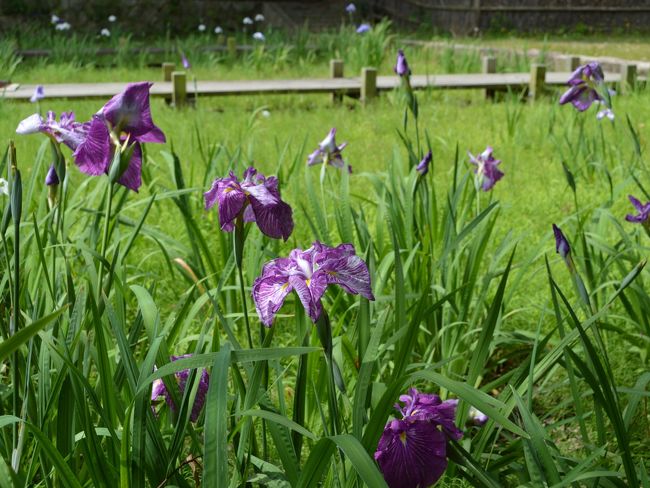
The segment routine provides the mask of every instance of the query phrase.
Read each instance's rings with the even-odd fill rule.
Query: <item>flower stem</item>
[[[243,313],[246,327],[248,343],[250,349],[253,349],[253,343],[247,307],[247,298],[244,285],[242,265],[243,257],[243,248],[245,240],[243,217],[240,215],[237,219],[235,225],[235,229],[233,241],[233,246],[238,273],[243,310]]]
[[[101,303],[102,296],[103,276],[104,269],[103,262],[106,258],[110,227],[110,222],[112,210],[112,205],[114,184],[109,181],[108,194],[108,198],[106,208],[101,250],[101,256],[102,260],[99,265],[97,287],[97,304]]]
[[[340,430],[339,425],[338,406],[334,376],[333,350],[331,324],[327,313],[324,309],[315,325],[319,336],[320,341],[324,349],[326,364],[328,368],[328,404],[330,416],[330,426],[331,430],[330,435],[338,435]]]

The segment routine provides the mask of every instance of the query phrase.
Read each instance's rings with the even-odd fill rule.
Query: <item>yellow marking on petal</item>
[[[327,274],[334,276],[335,276],[339,273],[337,271],[329,270],[331,271],[326,271]]]
[[[307,279],[305,282],[307,286],[309,286],[311,281],[311,279]]]
[[[401,441],[405,446],[406,443],[406,432],[401,432],[399,436]]]
[[[281,290],[283,291],[286,290],[287,287],[288,289],[289,283],[287,283],[289,282],[285,283],[281,286]]]
[[[226,187],[226,190],[225,188],[224,193],[229,193],[235,190],[233,189],[235,188],[230,187]]]

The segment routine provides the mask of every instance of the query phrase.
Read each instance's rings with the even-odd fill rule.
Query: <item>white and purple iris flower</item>
[[[116,145],[127,142],[135,145],[129,165],[120,176],[117,182],[130,189],[137,192],[141,184],[141,177],[142,155],[140,144],[145,142],[158,143],[164,143],[166,139],[163,133],[153,122],[150,109],[149,93],[152,83],[148,82],[129,83],[124,91],[110,99],[98,113],[88,122],[86,139],[76,148],[73,156],[77,165],[82,172],[92,175],[108,174],[113,158]]]
[[[266,39],[263,33],[261,32],[255,32],[252,36],[254,40],[262,42],[264,42]]]
[[[319,242],[314,242],[311,248],[304,250],[294,249],[287,258],[277,258],[265,264],[261,274],[253,283],[252,294],[258,315],[265,326],[270,327],[276,314],[282,306],[285,299],[292,291],[296,292],[302,304],[313,322],[317,322],[323,312],[321,300],[329,284],[339,285],[348,293],[355,295],[359,294],[369,300],[374,300],[370,280],[370,275],[366,263],[357,255],[352,244],[342,244],[334,248],[325,245]]]
[[[467,418],[466,425],[470,426],[474,426],[481,427],[489,420],[488,416],[479,410],[472,406],[469,407]],[[457,406],[458,404],[458,399],[451,399],[446,402],[450,402]]]
[[[624,218],[629,222],[642,224],[650,232],[650,201],[643,204],[637,199],[634,196],[630,195],[628,197],[630,201],[639,214],[635,215],[629,214]]]
[[[402,49],[399,48],[396,63],[394,67],[394,71],[398,76],[403,77],[411,75],[411,71],[408,64],[407,60]]]
[[[221,229],[227,232],[232,232],[235,228],[235,222],[240,218],[245,222],[256,222],[261,231],[266,235],[273,238],[288,240],[294,226],[291,207],[281,199],[277,177],[266,177],[250,166],[243,174],[243,178],[240,182],[232,171],[228,177],[215,179],[210,189],[204,193],[206,211],[218,203],[219,219]]]
[[[561,97],[559,103],[561,104],[572,103],[576,109],[582,112],[586,110],[596,101],[605,102],[600,92],[603,88],[604,82],[604,73],[598,62],[591,62],[577,68],[572,74],[567,83],[570,87]]]
[[[202,369],[198,389],[195,396],[194,403],[192,407],[190,418],[191,422],[196,422],[200,414],[203,407],[209,386],[209,373],[204,369]],[[177,408],[173,401],[171,396],[167,390],[162,379],[157,379],[153,382],[151,398],[152,402],[156,401],[159,397],[163,396],[166,402],[172,411],[177,411]],[[175,373],[175,379],[179,386],[180,394],[184,393],[186,384],[190,373],[189,368]],[[178,356],[171,356],[171,361],[173,361],[193,356],[190,354]]]
[[[73,112],[62,112],[59,121],[57,121],[55,112],[48,111],[46,120],[38,114],[34,114],[21,121],[16,129],[16,133],[23,135],[32,134],[40,132],[47,135],[58,143],[63,143],[74,151],[84,140],[86,136],[88,127],[88,123],[83,124],[75,121],[75,117]]]
[[[362,23],[364,24],[359,25],[355,32],[358,34],[363,34],[368,32],[371,30],[371,26],[368,24],[366,23]]]
[[[35,89],[33,94],[30,98],[30,102],[34,103],[39,101],[45,98],[44,88],[42,85],[38,85]]]
[[[419,163],[416,168],[416,171],[422,176],[426,175],[427,174],[429,170],[429,166],[432,160],[432,152],[430,149],[427,154],[424,157]]]
[[[399,399],[405,406],[395,405],[402,417],[388,422],[380,439],[374,457],[379,465],[385,479],[390,488],[422,488],[431,486],[441,477],[447,466],[446,452],[448,439],[458,440],[464,435],[455,425],[457,400],[442,401],[438,395],[419,393],[417,389],[411,388],[408,395],[402,395]]]
[[[337,146],[335,139],[336,133],[336,128],[332,128],[324,140],[320,143],[318,148],[308,156],[307,164],[311,166],[324,163],[340,168],[343,168],[347,166],[349,173],[353,172],[351,166],[346,164],[341,154],[342,150],[346,147],[347,143],[342,143],[341,145]]]
[[[348,14],[352,14],[356,12],[356,7],[354,3],[349,3],[345,8],[345,9]]]
[[[485,150],[476,157],[469,152],[470,162],[476,166],[474,172],[477,176],[478,181],[483,191],[490,191],[494,186],[504,175],[497,167],[501,162],[501,160],[497,160],[492,156],[493,148],[489,145]]]

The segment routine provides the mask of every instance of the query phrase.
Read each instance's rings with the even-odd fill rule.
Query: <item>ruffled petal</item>
[[[268,269],[265,276],[264,271],[262,276],[257,278],[253,284],[252,293],[253,298],[259,318],[265,326],[270,327],[274,319],[275,315],[281,307],[286,297],[293,289],[288,280],[288,276],[281,274],[277,274],[273,275]]]
[[[319,267],[313,276],[322,275],[328,284],[337,284],[343,288],[346,292],[353,294],[359,294],[370,300],[375,300],[371,287],[369,271],[365,262],[359,257],[355,253],[354,247],[349,244],[343,244],[335,248],[322,251],[323,256],[317,260]]]
[[[142,171],[142,153],[140,145],[136,142],[128,167],[126,169],[118,180],[118,183],[136,192],[138,192],[140,185],[141,187],[142,179],[141,175]]]
[[[113,151],[108,129],[102,119],[95,115],[87,128],[87,135],[81,144],[79,144],[73,155],[76,164],[83,173],[96,176],[106,173],[111,162]]]
[[[289,283],[296,292],[303,306],[314,323],[319,319],[322,312],[322,305],[320,299],[322,292],[321,292],[317,299],[312,295],[312,291],[310,288],[311,280],[298,275],[293,275],[289,277]],[[318,294],[321,290],[321,286],[314,286],[314,291]]]

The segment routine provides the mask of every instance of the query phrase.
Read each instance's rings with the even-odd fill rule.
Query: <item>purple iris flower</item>
[[[349,3],[346,7],[345,9],[347,13],[352,14],[356,12],[356,7],[354,3]]]
[[[350,294],[359,294],[370,300],[374,300],[370,282],[370,276],[366,263],[357,255],[352,244],[342,244],[334,248],[315,242],[308,250],[294,249],[287,258],[277,258],[265,264],[261,275],[254,281],[252,293],[258,315],[265,326],[270,327],[276,314],[281,307],[288,294],[295,290],[300,300],[313,322],[318,320],[322,312],[321,299],[329,284],[337,284]]]
[[[342,143],[338,147],[335,140],[336,128],[332,128],[325,139],[319,143],[319,147],[308,156],[307,164],[310,166],[318,164],[325,163],[339,168],[343,168],[347,166],[349,172],[352,172],[351,166],[346,164],[341,154],[342,150],[346,147],[347,143]]]
[[[579,67],[573,72],[567,83],[570,87],[561,97],[559,103],[561,104],[571,103],[580,111],[586,111],[595,101],[604,101],[598,90],[604,84],[604,75],[601,66],[596,62],[592,62]]]
[[[34,103],[39,101],[45,98],[44,88],[42,85],[38,85],[35,89],[34,93],[33,94],[30,98],[30,102]]]
[[[630,195],[628,197],[630,201],[637,211],[638,215],[627,214],[625,218],[628,222],[639,223],[643,224],[646,227],[650,228],[650,201],[645,204],[643,204],[637,199],[634,196]]]
[[[463,434],[455,425],[455,417],[457,400],[442,401],[437,395],[419,393],[417,389],[410,389],[409,394],[400,396],[400,401],[405,404],[402,408],[396,403],[395,407],[400,413],[403,419],[395,419],[388,422],[380,439],[374,456],[390,488],[424,488],[432,485],[441,477],[447,466],[446,451],[448,439],[459,440]]]
[[[562,258],[566,260],[570,254],[571,250],[568,241],[564,235],[559,227],[554,224],[552,224],[554,234],[556,243],[556,252],[561,255]]]
[[[432,152],[430,149],[428,152],[416,167],[416,171],[422,176],[426,175],[427,174],[429,170],[429,166],[432,160]]]
[[[356,32],[356,33],[361,34],[363,34],[370,31],[371,30],[371,26],[369,24],[365,23],[362,24],[357,27]]]
[[[398,52],[396,64],[394,67],[394,71],[398,76],[402,77],[406,76],[410,76],[411,72],[407,62],[406,58],[402,49],[399,49]]]
[[[488,416],[479,410],[472,406],[470,406],[467,420],[466,425],[473,426],[482,426],[489,420]],[[457,406],[458,404],[458,399],[452,399],[447,401],[447,403],[452,403]]]
[[[222,230],[229,232],[234,231],[236,219],[243,217],[244,222],[256,222],[261,231],[267,236],[278,239],[282,238],[286,241],[290,235],[294,226],[291,207],[281,200],[277,177],[266,177],[250,166],[243,174],[243,178],[240,182],[232,171],[228,177],[215,179],[210,189],[204,193],[206,211],[218,203],[220,225]]]
[[[55,169],[55,165],[51,165],[48,171],[45,179],[45,183],[47,186],[51,186],[58,185],[59,183],[59,179]]]
[[[188,59],[182,51],[181,54],[181,61],[184,68],[184,69],[189,70],[191,67],[191,65]]]
[[[129,83],[124,91],[111,98],[98,113],[94,115],[91,121],[87,123],[87,137],[76,149],[73,155],[77,165],[82,172],[92,175],[108,174],[115,150],[115,146],[126,142],[136,144],[128,167],[118,179],[118,183],[132,190],[137,192],[141,184],[141,175],[142,155],[140,144],[145,142],[162,143],[166,141],[164,133],[153,123],[150,108],[149,95],[150,87],[154,84],[149,82]]]
[[[23,135],[31,134],[40,132],[46,134],[58,143],[63,143],[74,151],[85,140],[88,127],[87,123],[83,124],[75,121],[75,117],[73,112],[62,112],[59,121],[56,120],[56,115],[53,111],[48,111],[46,120],[38,114],[34,114],[21,121],[16,129],[16,133]]]
[[[209,386],[209,373],[204,369],[202,369],[198,388],[192,408],[190,419],[193,423],[197,420],[203,407]],[[170,395],[161,379],[157,379],[153,382],[151,398],[151,402],[157,400],[160,396],[164,396],[166,402],[173,411],[177,410]],[[184,393],[186,384],[190,373],[189,368],[175,373],[175,378],[179,386],[180,394]],[[173,361],[193,356],[190,354],[178,356],[171,356],[171,361]]]
[[[492,155],[493,151],[492,147],[488,146],[482,153],[475,157],[470,153],[468,152],[471,163],[477,166],[474,171],[481,183],[482,191],[488,191],[505,175],[497,167],[502,161],[494,159]]]

